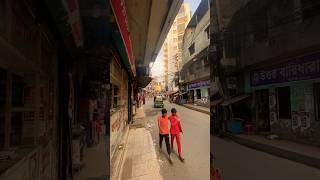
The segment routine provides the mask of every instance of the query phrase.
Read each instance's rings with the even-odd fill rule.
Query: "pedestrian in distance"
[[[180,137],[180,133],[183,133],[181,125],[181,122],[177,114],[177,110],[174,108],[172,108],[171,111],[172,114],[171,115],[169,118],[171,126],[170,130],[171,138],[171,149],[173,150],[174,139],[176,139],[178,150],[179,158],[183,163],[184,159],[181,152],[182,151]]]
[[[170,154],[171,154],[169,139],[169,120],[167,115],[167,111],[166,109],[162,109],[162,115],[158,117],[158,121],[159,133],[159,141],[160,149],[159,149],[161,152],[163,137],[165,140],[168,156],[169,156],[169,161],[172,162]]]

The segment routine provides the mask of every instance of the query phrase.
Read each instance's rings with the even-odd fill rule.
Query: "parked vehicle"
[[[157,107],[163,108],[164,107],[163,98],[162,96],[156,96],[155,100],[154,101],[154,108],[159,108]]]

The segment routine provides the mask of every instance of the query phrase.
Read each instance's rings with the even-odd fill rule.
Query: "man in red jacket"
[[[180,133],[183,133],[181,125],[180,120],[176,114],[177,112],[175,108],[172,108],[171,111],[172,115],[169,118],[171,126],[170,132],[171,136],[171,149],[173,150],[174,137],[176,140],[178,148],[179,159],[182,161],[184,161],[184,157],[183,159],[181,152],[181,148]]]

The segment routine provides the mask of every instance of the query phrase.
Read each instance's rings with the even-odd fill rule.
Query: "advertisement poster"
[[[270,125],[271,125],[277,122],[276,104],[276,97],[274,92],[270,92],[269,95],[269,102],[270,118]]]
[[[299,113],[295,111],[293,111],[292,114],[292,129],[295,130],[301,126],[301,120],[300,113]]]
[[[309,128],[310,128],[310,116],[309,112],[302,112],[300,113],[301,119],[301,130],[303,131]]]

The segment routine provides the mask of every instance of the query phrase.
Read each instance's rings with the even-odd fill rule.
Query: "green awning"
[[[152,80],[152,78],[148,76],[139,76],[137,77],[136,78],[136,82],[138,87],[143,88],[145,88]]]

